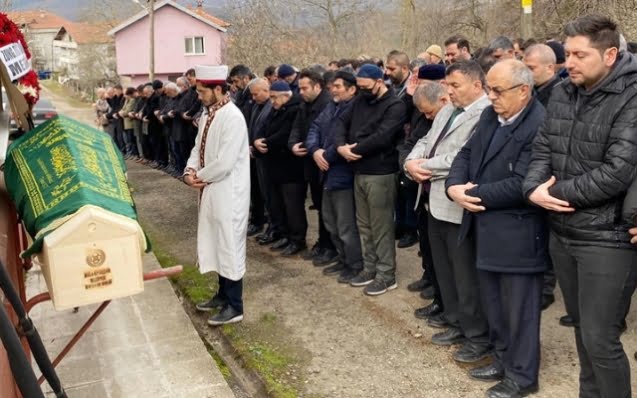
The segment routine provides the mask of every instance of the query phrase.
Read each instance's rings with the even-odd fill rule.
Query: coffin
[[[85,206],[67,221],[44,238],[42,252],[34,259],[41,266],[55,309],[61,310],[132,295],[143,291],[143,279],[142,256],[145,242],[138,224],[133,220],[93,206]]]
[[[4,166],[6,184],[22,222],[31,238],[28,249],[21,255],[33,257],[41,265],[55,309],[61,310],[135,294],[143,291],[142,254],[150,247],[137,221],[136,211],[126,179],[124,162],[112,139],[103,132],[63,116],[59,116],[39,126],[10,145]]]

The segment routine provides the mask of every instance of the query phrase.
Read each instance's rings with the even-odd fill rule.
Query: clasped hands
[[[266,154],[268,151],[268,147],[265,141],[265,138],[259,138],[254,141],[254,148],[259,152],[263,154]]]
[[[466,183],[466,184],[450,186],[447,190],[447,192],[450,198],[459,205],[468,211],[474,213],[485,211],[487,209],[481,205],[482,200],[478,197],[468,195],[466,192],[478,186],[470,182]]]
[[[414,181],[420,184],[431,179],[432,175],[432,171],[422,167],[423,163],[425,163],[427,159],[413,159],[405,162],[405,168],[407,172],[411,177]]]
[[[357,142],[353,144],[347,144],[340,146],[337,148],[337,152],[345,159],[349,162],[360,160],[363,156],[356,154],[352,152],[352,149],[357,146]]]
[[[197,176],[195,171],[192,169],[188,169],[184,177],[184,182],[188,185],[192,187],[198,189],[202,189],[208,184],[202,180]]]

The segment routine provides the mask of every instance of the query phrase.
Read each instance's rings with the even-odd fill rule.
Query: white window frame
[[[206,55],[206,42],[204,37],[202,36],[188,36],[184,38],[184,47],[185,55],[188,56],[199,56]],[[196,52],[196,47],[195,45],[196,39],[201,39],[203,50],[201,53]],[[190,41],[192,50],[192,52],[187,52],[186,45],[186,44],[189,40]]]

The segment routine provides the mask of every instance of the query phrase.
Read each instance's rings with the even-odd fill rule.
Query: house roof
[[[189,10],[194,13],[205,19],[206,19],[215,24],[221,27],[226,28],[230,27],[231,24],[206,12],[202,7],[188,7]]]
[[[155,12],[165,6],[171,6],[196,19],[220,31],[225,33],[230,24],[205,12],[202,8],[187,8],[179,4],[172,0],[161,0],[155,4],[154,8]],[[108,32],[109,35],[114,35],[142,19],[148,15],[148,10],[143,10],[125,21]]]
[[[8,17],[19,26],[27,25],[30,30],[48,29],[58,29],[69,24],[70,22],[64,18],[45,10],[27,10],[25,11],[7,12]]]
[[[112,28],[112,24],[108,23],[68,23],[62,27],[55,39],[60,39],[64,32],[67,32],[72,39],[78,44],[104,44],[112,42],[112,38],[108,35],[108,31]]]

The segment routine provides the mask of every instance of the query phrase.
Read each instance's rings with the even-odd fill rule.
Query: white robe
[[[204,167],[200,168],[200,152],[202,136],[208,117],[207,109],[203,113],[199,122],[199,129],[195,144],[186,167],[195,170],[198,177],[208,184],[203,190],[199,206],[197,242],[198,263],[201,274],[214,271],[226,278],[236,281],[244,277],[246,266],[246,241],[250,199],[250,166],[248,137],[246,123],[241,111],[232,103],[228,103],[217,111],[209,130],[206,141]]]

